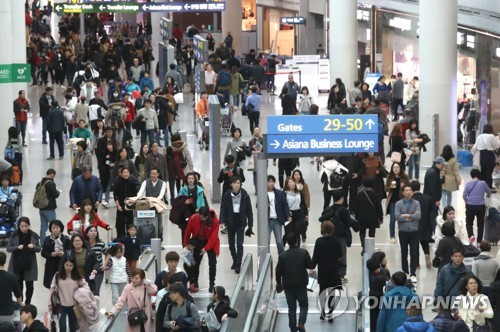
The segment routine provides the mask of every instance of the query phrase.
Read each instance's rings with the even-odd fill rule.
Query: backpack
[[[42,184],[41,182],[40,182],[37,187],[33,198],[33,206],[38,209],[42,209],[47,207],[49,205],[49,201],[48,196],[46,192],[45,186],[50,180],[49,180]]]
[[[185,300],[187,315],[186,317],[181,316],[176,319],[177,324],[181,326],[181,331],[185,330],[182,328],[187,328],[191,326],[186,326],[187,324],[183,326],[182,322],[185,322],[190,320],[193,321],[192,316],[191,308],[191,304],[192,302],[186,299]],[[171,313],[172,311],[172,303],[169,303],[167,308],[168,316],[172,321]],[[197,332],[201,330],[198,328],[195,329],[190,329],[190,331]]]
[[[230,86],[232,82],[232,77],[230,73],[226,71],[222,71],[219,76],[218,85],[221,86]]]
[[[328,182],[330,187],[333,188],[341,188],[343,185],[343,176],[337,173],[336,170],[337,168],[330,174]]]
[[[112,123],[113,125],[117,120],[121,119],[121,111],[119,110],[113,110],[112,113],[111,117]]]
[[[384,141],[384,122],[380,120],[378,120],[378,140],[380,145],[382,141],[383,143]]]

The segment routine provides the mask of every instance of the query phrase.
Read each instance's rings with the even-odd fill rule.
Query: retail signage
[[[55,5],[55,11],[57,14],[68,13],[98,13],[102,12],[121,13],[154,12],[216,12],[225,11],[226,7],[226,2],[192,2],[188,3],[178,2],[156,3],[139,3],[127,2],[121,1],[123,2],[76,3],[60,4]]]
[[[169,40],[172,36],[172,21],[166,18],[162,17],[160,20],[160,33],[164,41],[165,40]]]
[[[337,153],[372,152],[378,152],[378,124],[376,115],[326,115],[322,116],[267,116],[268,129],[267,142],[267,152],[271,155],[292,155],[296,156],[307,155],[333,154]]]
[[[305,25],[306,22],[305,17],[281,17],[281,24],[298,25]]]
[[[28,64],[4,64],[0,66],[0,83],[22,83],[31,81],[31,66]]]

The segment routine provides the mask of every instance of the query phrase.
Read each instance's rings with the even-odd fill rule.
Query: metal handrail
[[[265,282],[265,278],[272,266],[272,260],[270,254],[268,253],[265,258],[260,272],[259,274],[255,292],[245,324],[243,331],[251,331],[252,324],[257,308]]]
[[[233,309],[237,302],[241,290],[247,290],[253,288],[253,258],[251,254],[247,254],[244,259],[241,270],[238,280],[231,297],[231,301],[230,305]],[[227,319],[222,325],[219,332],[226,332],[228,328],[229,321]]]
[[[123,308],[122,309],[122,310],[111,318],[106,320],[103,325],[99,328],[99,332],[104,332],[111,331],[111,329],[115,321],[120,315]],[[150,253],[148,259],[145,261],[141,261],[140,268],[146,271],[156,262],[157,258],[154,254]]]

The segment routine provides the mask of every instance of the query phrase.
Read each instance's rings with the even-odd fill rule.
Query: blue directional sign
[[[307,116],[268,116],[267,152],[271,155],[317,155],[341,153],[366,152],[378,152],[378,120],[377,115],[335,115],[313,116]]]
[[[305,17],[299,17],[295,16],[297,17],[281,17],[281,24],[294,25],[305,25],[306,22]]]

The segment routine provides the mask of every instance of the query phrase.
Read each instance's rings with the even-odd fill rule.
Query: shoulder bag
[[[59,272],[58,271],[55,275],[55,286],[54,290],[50,293],[50,302],[52,307],[52,311],[53,315],[57,315],[60,313],[61,309],[61,303],[59,294],[58,289]]]
[[[222,324],[219,322],[215,313],[214,308],[211,308],[204,317],[205,325],[209,332],[215,332],[220,330]]]
[[[401,162],[401,158],[402,156],[401,152],[393,151],[392,148],[392,144],[393,138],[391,137],[390,141],[390,145],[391,151],[390,158],[393,163],[396,162],[400,163]]]
[[[144,309],[146,305],[145,303],[146,295],[146,287],[144,287],[144,295],[143,304],[142,308],[130,308],[129,311],[127,318],[129,325],[133,326],[137,326],[143,324],[148,321],[148,317]]]

